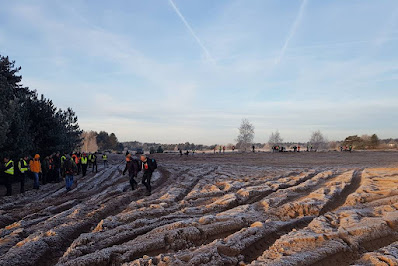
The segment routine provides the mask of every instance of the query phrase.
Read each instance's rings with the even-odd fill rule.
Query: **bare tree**
[[[85,131],[81,134],[82,142],[82,152],[96,152],[98,149],[97,141],[96,139],[97,133],[93,131],[88,131],[90,132]]]
[[[318,130],[314,132],[313,132],[309,142],[312,147],[316,150],[320,149],[324,149],[327,148],[327,140],[321,132],[322,131]]]
[[[283,140],[280,135],[279,131],[277,130],[274,134],[274,132],[271,133],[268,143],[270,147],[282,144]]]
[[[248,147],[249,149],[251,144],[252,144],[254,137],[254,126],[250,123],[248,119],[242,119],[241,126],[240,124],[239,130],[239,134],[236,140],[238,143],[237,145],[239,149],[247,151],[246,150]]]

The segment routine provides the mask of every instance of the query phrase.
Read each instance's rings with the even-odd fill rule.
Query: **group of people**
[[[128,170],[129,175],[129,179],[132,190],[134,190],[137,188],[138,184],[135,179],[140,171],[143,170],[142,183],[146,188],[147,192],[147,195],[151,195],[152,188],[151,185],[151,180],[153,172],[157,169],[157,163],[155,159],[148,158],[144,155],[140,155],[140,160],[133,158],[131,154],[126,154],[126,165],[123,171],[124,176]]]
[[[19,180],[20,182],[20,193],[25,193],[25,182],[30,177],[34,182],[33,188],[38,190],[40,186],[50,182],[61,182],[61,177],[65,177],[66,188],[69,192],[73,184],[73,175],[82,173],[83,177],[87,174],[87,169],[90,165],[92,168],[92,172],[98,171],[97,164],[97,155],[95,154],[78,153],[68,154],[58,152],[51,155],[47,156],[41,161],[38,153],[32,158],[25,154],[16,164],[7,154],[3,159],[5,163],[0,166],[0,183],[4,185],[7,191],[6,194],[8,196],[12,195],[12,184]],[[108,167],[108,156],[103,153],[102,158],[105,167]]]
[[[220,155],[222,153],[220,152],[225,153],[226,149],[226,146],[221,146],[221,145],[218,147]],[[213,150],[214,152],[214,154],[216,154],[216,150],[217,146],[215,146]],[[232,146],[231,149],[234,153],[235,150],[235,146]]]
[[[346,151],[352,152],[353,146],[351,145],[347,146],[340,146],[340,150],[341,152]]]

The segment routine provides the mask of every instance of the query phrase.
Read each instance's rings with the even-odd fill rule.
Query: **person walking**
[[[219,149],[219,154],[221,154],[222,146],[220,144]]]
[[[151,195],[151,178],[153,173],[157,167],[157,165],[156,160],[148,158],[145,155],[141,155],[140,159],[141,161],[141,167],[144,172],[142,179],[142,184],[146,187],[148,196]]]
[[[223,148],[223,154],[225,154],[226,147],[224,145]]]
[[[141,165],[137,159],[132,158],[131,154],[128,154],[126,157],[126,165],[124,171],[123,169],[123,174],[124,176],[127,170],[129,173],[129,180],[132,190],[135,190],[138,185],[139,184],[135,181],[135,177],[137,177],[138,172],[141,170],[140,165]]]
[[[75,161],[69,156],[71,155],[67,155],[63,165],[63,171],[62,171],[64,174],[66,186],[66,190],[69,191],[70,191],[73,184],[73,181],[74,175],[77,171],[77,167]]]
[[[96,174],[98,172],[97,163],[97,158],[95,154],[92,154],[91,156],[92,172],[94,172],[94,167],[95,169]]]
[[[87,153],[83,153],[83,157],[82,155],[81,160],[82,173],[83,177],[86,176],[87,169],[88,165],[88,158],[86,154]]]
[[[28,156],[24,156],[24,158],[21,158],[18,163],[18,167],[20,175],[20,193],[25,193],[25,184],[27,177],[27,173],[29,169],[28,162]]]
[[[12,194],[12,183],[14,176],[14,163],[7,154],[5,157],[4,155],[4,164],[2,168],[3,168],[1,172],[2,176],[3,182],[6,188],[6,196],[11,196]]]
[[[108,156],[104,153],[102,156],[103,164],[104,164],[104,168],[108,167]]]
[[[255,153],[255,147],[256,146],[252,145],[252,152]]]
[[[39,189],[40,184],[39,181],[39,177],[42,172],[42,170],[40,160],[40,155],[38,154],[37,153],[34,157],[34,159],[30,161],[30,165],[29,166],[31,172],[32,172],[34,179],[34,189]]]

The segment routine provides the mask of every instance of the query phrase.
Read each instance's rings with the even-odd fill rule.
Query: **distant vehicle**
[[[143,149],[139,148],[136,149],[136,154],[144,154],[144,153]]]

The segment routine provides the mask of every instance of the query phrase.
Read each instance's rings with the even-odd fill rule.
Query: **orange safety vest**
[[[77,165],[78,163],[78,157],[74,154],[73,153],[72,157],[74,160]]]

